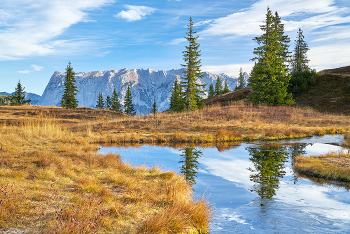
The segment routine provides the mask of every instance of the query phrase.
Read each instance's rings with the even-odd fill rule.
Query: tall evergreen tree
[[[196,32],[193,29],[193,21],[190,17],[189,22],[187,36],[183,37],[190,43],[186,48],[186,49],[183,53],[185,64],[180,65],[185,68],[184,77],[182,77],[181,88],[184,92],[183,97],[185,101],[185,108],[188,110],[192,110],[196,109],[200,106],[202,101],[201,96],[204,92],[202,89],[205,85],[200,85],[195,83],[200,79],[204,77],[204,75],[201,71],[201,61],[199,58],[201,54],[199,48],[200,45],[196,42],[199,36],[195,36]]]
[[[23,105],[27,103],[30,103],[31,99],[25,100],[25,93],[24,91],[25,87],[22,87],[22,86],[19,79],[17,86],[16,85],[15,91],[13,95],[9,96],[10,105],[12,106],[16,106]]]
[[[208,96],[208,98],[214,97],[215,96],[215,92],[213,84],[211,83],[209,87]]]
[[[291,67],[292,65],[291,72],[292,76],[289,85],[289,91],[294,94],[302,93],[308,90],[309,85],[315,83],[316,71],[310,69],[308,65],[309,61],[306,54],[309,49],[307,44],[304,40],[303,32],[299,27],[297,38],[295,41],[295,46],[293,56],[291,62]]]
[[[158,110],[157,109],[157,105],[155,100],[154,98],[154,102],[152,106],[151,113],[155,115],[156,115],[156,114]]]
[[[267,8],[266,20],[265,20],[263,25],[260,26],[261,30],[265,32],[262,36],[253,38],[259,46],[255,48],[253,53],[257,56],[251,60],[257,60],[257,62],[253,68],[251,75],[250,82],[253,91],[252,100],[255,105],[261,103],[269,105],[289,105],[293,103],[292,96],[287,90],[290,78],[292,78],[288,74],[286,62],[287,60],[287,49],[286,44],[288,40],[286,36],[284,36],[284,26],[280,22],[277,12],[275,17],[269,8]]]
[[[112,102],[111,97],[108,95],[107,95],[105,104],[105,108],[108,110],[111,110]]]
[[[239,76],[238,80],[237,84],[238,83],[235,88],[235,90],[237,90],[245,87],[246,85],[246,84],[243,73],[242,68],[240,68]]]
[[[118,112],[122,113],[120,112],[122,112],[121,106],[122,107],[120,102],[118,92],[117,94],[115,87],[113,93],[111,100],[111,110]]]
[[[124,113],[128,115],[134,116],[136,115],[136,111],[135,111],[133,102],[132,101],[132,93],[129,85],[128,85],[126,94],[124,100]]]
[[[97,103],[96,108],[99,109],[104,109],[105,105],[105,104],[102,92],[99,92]]]
[[[223,92],[223,88],[221,79],[218,75],[215,87],[215,94],[216,96],[222,94]]]
[[[66,69],[66,75],[64,83],[64,93],[62,97],[61,106],[67,108],[76,108],[78,105],[78,100],[76,99],[76,95],[78,91],[77,88],[76,84],[75,86],[76,81],[74,75],[75,77],[75,72],[74,72],[70,62],[69,62]]]
[[[230,90],[226,79],[224,82],[224,88],[222,93],[226,93],[230,92]]]

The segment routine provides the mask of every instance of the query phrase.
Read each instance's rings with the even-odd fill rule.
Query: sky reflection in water
[[[205,196],[211,203],[215,210],[214,219],[211,225],[211,233],[328,233],[332,232],[339,233],[350,233],[350,197],[347,190],[338,186],[320,185],[306,179],[296,177],[293,172],[292,165],[292,155],[302,153],[309,155],[317,155],[340,150],[342,148],[333,144],[340,144],[343,139],[342,136],[333,136],[327,135],[322,137],[316,137],[305,139],[278,141],[278,144],[271,142],[267,144],[260,143],[252,144],[243,143],[221,152],[216,148],[190,148],[176,149],[168,147],[150,146],[146,145],[136,148],[115,147],[103,148],[99,151],[103,153],[112,152],[121,154],[123,160],[133,165],[146,165],[150,167],[157,166],[165,170],[172,170],[177,172],[190,173],[186,177],[193,186],[197,197]]]

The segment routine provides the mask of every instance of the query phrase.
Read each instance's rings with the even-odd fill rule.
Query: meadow
[[[224,149],[227,142],[297,138],[315,135],[332,134],[344,134],[350,131],[350,119],[346,116],[320,113],[304,108],[256,106],[245,105],[241,103],[231,103],[231,106],[211,106],[198,111],[177,113],[164,112],[140,117],[132,117],[110,111],[79,108],[70,110],[57,107],[24,106],[18,107],[0,107],[0,231],[15,229],[31,232],[54,233],[84,233],[88,232],[105,233],[207,233],[213,210],[205,199],[195,200],[191,186],[187,184],[183,177],[173,172],[162,171],[157,168],[135,167],[121,162],[120,156],[115,154],[98,154],[99,144],[175,144],[179,145],[187,143],[209,145],[222,144]]]

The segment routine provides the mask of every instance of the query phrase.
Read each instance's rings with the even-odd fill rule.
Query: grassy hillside
[[[321,112],[350,115],[350,66],[344,67],[334,69],[330,69],[319,72],[315,84],[310,86],[309,90],[305,93],[295,96],[295,101],[297,106],[310,107]],[[250,87],[246,87],[246,88],[217,96],[209,99],[204,102],[208,105],[219,103],[222,105],[228,105],[232,102],[243,100],[245,103],[249,102],[248,95],[249,95]]]
[[[339,113],[343,114],[350,115],[350,66],[326,70],[320,72],[315,84],[310,86],[309,90],[305,93],[297,96],[295,98],[296,103],[301,106],[308,106],[314,109],[322,112],[335,113]]]

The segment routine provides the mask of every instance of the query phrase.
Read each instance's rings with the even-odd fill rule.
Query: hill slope
[[[350,65],[345,67],[325,70],[320,72],[315,84],[310,86],[309,90],[305,93],[296,96],[295,99],[296,103],[302,106],[308,106],[316,110],[323,112],[335,113],[339,113],[343,114],[350,115]]]
[[[323,112],[343,114],[350,115],[350,66],[333,69],[329,69],[319,72],[315,84],[310,86],[307,92],[294,97],[297,105],[306,107],[310,107],[318,111]],[[248,100],[248,95],[250,91],[250,87],[246,87],[246,88],[224,94],[209,99],[204,102],[208,105],[219,103],[222,105],[229,105],[229,102],[241,100]]]

